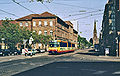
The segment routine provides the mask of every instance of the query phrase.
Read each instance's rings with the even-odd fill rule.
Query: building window
[[[26,21],[26,26],[30,26],[29,25]]]
[[[40,30],[38,34],[40,35],[42,32]]]
[[[53,26],[53,21],[50,21],[50,26]]]
[[[47,36],[47,31],[44,31],[44,35]]]
[[[33,26],[36,26],[36,21],[34,21],[33,24]]]
[[[34,30],[33,33],[35,32]]]
[[[20,26],[23,26],[23,24],[24,23],[20,22]]]
[[[53,35],[53,31],[50,31],[50,35],[52,36]]]
[[[43,25],[42,24],[41,20],[40,22],[39,20],[39,26]]]
[[[46,20],[45,22],[44,20],[44,26],[47,26],[48,25]]]

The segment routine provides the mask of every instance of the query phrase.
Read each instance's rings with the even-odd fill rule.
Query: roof
[[[37,17],[57,17],[57,16],[48,12],[45,12],[41,14],[31,14],[27,16],[17,19],[15,20],[31,20],[34,16],[34,18]]]
[[[78,33],[74,28],[73,31],[75,34],[79,34]]]
[[[57,16],[48,12],[43,12],[45,13],[39,14],[39,17],[57,17]]]
[[[73,27],[73,24],[69,21],[65,21],[65,23]]]

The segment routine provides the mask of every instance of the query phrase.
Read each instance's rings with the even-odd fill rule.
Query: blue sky
[[[39,14],[47,11],[51,13],[55,14],[61,18],[61,19],[66,20],[73,20],[77,19],[79,23],[79,32],[83,32],[79,34],[84,37],[88,40],[92,37],[93,37],[93,30],[94,20],[98,20],[97,25],[97,32],[99,37],[100,28],[101,30],[102,22],[103,14],[101,14],[105,11],[98,11],[100,10],[104,10],[104,7],[107,1],[108,0],[54,0],[50,3],[43,2],[45,3],[43,4],[42,4],[39,2],[35,2],[29,3],[28,1],[30,0],[15,0],[24,6],[31,10],[35,13]],[[0,12],[0,19],[4,19],[6,17],[10,18],[15,19],[31,14],[33,14],[33,13],[12,2],[12,0],[0,0],[0,10],[2,10],[3,10],[16,15],[17,17],[14,16],[3,12],[1,11]],[[90,13],[91,12],[93,13]]]

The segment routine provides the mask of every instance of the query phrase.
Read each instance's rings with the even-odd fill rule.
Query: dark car
[[[0,50],[0,56],[3,56],[3,53],[1,49]]]
[[[36,49],[37,51],[37,53],[44,53],[45,51],[45,49]]]
[[[19,49],[13,48],[11,49],[10,50],[10,55],[21,55],[21,51],[17,50]]]
[[[40,49],[36,49],[37,51],[37,53],[41,53],[41,50]]]
[[[22,52],[20,50],[16,50],[17,54],[17,55],[21,55]]]
[[[8,49],[2,49],[2,55],[5,56],[9,56],[10,54],[10,50]]]

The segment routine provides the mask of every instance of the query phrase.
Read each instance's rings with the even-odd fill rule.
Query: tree
[[[39,36],[35,31],[34,33],[33,31],[32,36],[34,40],[33,43],[36,44],[37,43],[41,43],[42,45],[42,49],[45,44],[46,47],[47,43],[48,45],[51,40],[52,40],[52,36],[47,35],[47,36],[40,34]]]
[[[91,46],[91,44],[85,39],[87,38],[81,37],[79,34],[78,37],[79,47],[77,48],[81,48],[82,50],[82,48]]]
[[[89,41],[92,45],[93,43],[93,39],[91,37]]]
[[[30,30],[29,32],[26,28],[22,28],[17,24],[15,24],[11,23],[12,20],[7,19],[2,21],[2,25],[0,27],[0,39],[3,38],[5,38],[5,42],[9,47],[10,48],[14,48],[17,44],[18,43],[22,43],[23,41],[23,39],[28,39],[29,37]]]

